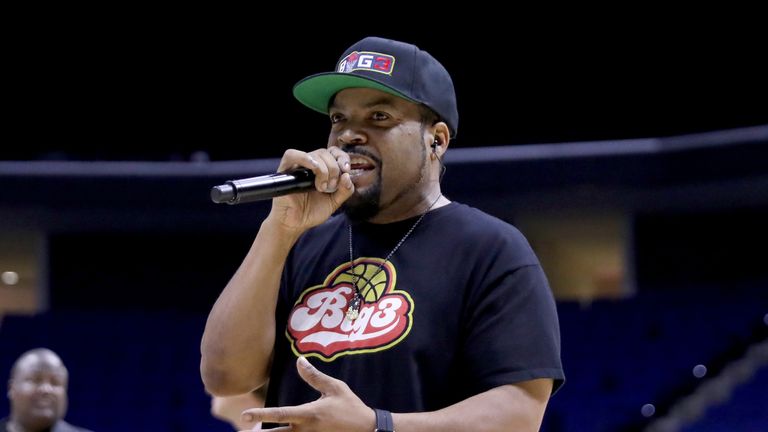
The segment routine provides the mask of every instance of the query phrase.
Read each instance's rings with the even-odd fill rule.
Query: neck
[[[13,419],[10,419],[7,424],[7,428],[8,432],[31,432],[31,430],[26,428],[19,423]]]
[[[418,200],[404,209],[402,207],[392,208],[396,206],[389,206],[378,213],[373,217],[367,221],[375,224],[384,224],[396,222],[418,216],[427,212],[446,205],[451,202],[442,195],[440,189],[438,188],[420,196]]]

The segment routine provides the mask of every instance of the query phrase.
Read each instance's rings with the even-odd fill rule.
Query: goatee
[[[379,204],[381,192],[381,179],[379,178],[368,190],[362,193],[357,192],[342,205],[342,209],[350,220],[357,222],[369,220],[378,214],[380,210]]]

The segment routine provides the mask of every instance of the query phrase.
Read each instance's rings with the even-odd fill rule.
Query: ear
[[[432,127],[434,128],[432,146],[432,150],[439,155],[441,155],[446,152],[450,142],[450,131],[446,123],[442,122],[438,122]]]

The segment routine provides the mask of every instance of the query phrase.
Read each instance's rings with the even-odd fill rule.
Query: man
[[[0,432],[90,432],[84,429],[73,426],[63,420],[67,409],[67,396],[68,372],[58,355],[49,349],[38,348],[26,352],[19,357],[12,368],[8,391],[11,407],[10,417],[0,421]]]
[[[442,158],[459,124],[452,80],[446,70],[431,55],[410,44],[379,38],[366,38],[351,46],[341,57],[334,72],[310,76],[295,85],[294,94],[301,103],[330,116],[331,128],[326,148],[312,151],[286,150],[278,170],[308,168],[316,175],[313,191],[275,198],[249,253],[212,308],[203,337],[201,371],[207,389],[214,394],[243,393],[270,380],[266,407],[245,411],[244,419],[285,424],[283,430],[352,431],[538,431],[549,396],[564,381],[559,355],[559,331],[553,299],[540,265],[525,239],[515,228],[478,210],[448,200],[441,191]]]

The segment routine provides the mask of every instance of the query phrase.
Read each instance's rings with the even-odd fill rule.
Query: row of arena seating
[[[638,430],[663,412],[675,399],[688,393],[708,377],[696,378],[692,372],[696,365],[707,366],[711,375],[716,373],[718,365],[740,352],[750,341],[768,311],[768,290],[754,287],[747,289],[690,289],[641,292],[630,299],[597,301],[587,304],[572,302],[558,302],[562,341],[562,355],[567,378],[566,385],[551,399],[543,431],[549,432],[572,431],[607,431]],[[647,417],[640,411],[645,404],[654,404],[654,416]],[[747,429],[720,429],[725,430],[751,430]]]
[[[657,291],[643,292],[630,299],[595,301],[588,305],[571,302],[558,302],[562,339],[562,353],[567,379],[566,385],[551,399],[542,432],[583,431],[591,432],[637,430],[652,419],[641,415],[641,406],[654,403],[659,416],[666,405],[702,380],[691,375],[693,367],[702,363],[714,374],[717,361],[747,343],[768,310],[768,295],[764,290]],[[210,417],[209,402],[199,378],[199,343],[205,320],[203,315],[176,312],[78,311],[52,311],[33,317],[5,316],[0,327],[0,380],[6,380],[12,361],[25,350],[40,346],[50,347],[60,354],[71,370],[69,420],[97,431],[208,431],[230,431],[229,426]],[[766,372],[757,376],[763,397],[757,399],[754,392],[735,393],[732,404],[712,409],[718,418],[748,422],[760,409],[755,407],[755,401],[765,403]],[[685,432],[747,429],[720,429],[702,424],[700,429],[689,429]],[[7,405],[0,407],[0,417],[7,415]]]
[[[733,394],[722,404],[709,408],[700,419],[683,428],[680,432],[709,432],[732,431],[764,431],[768,422],[768,366],[762,366],[750,380],[734,389]]]
[[[198,431],[223,432],[232,430],[229,426],[210,416],[210,399],[204,391],[199,375],[199,344],[206,317],[172,313],[66,311],[49,313],[33,317],[5,316],[0,329],[0,376],[4,381],[14,359],[25,350],[41,346],[49,347],[60,354],[70,371],[69,412],[67,417],[71,422],[98,431],[128,432],[143,431]],[[7,415],[7,406],[2,406],[0,417]]]

